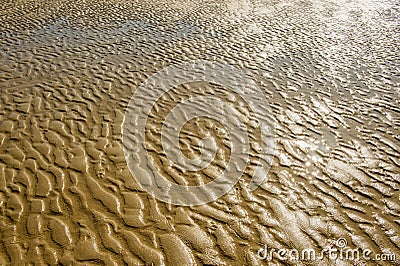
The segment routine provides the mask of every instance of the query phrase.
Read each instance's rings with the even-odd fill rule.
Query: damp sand
[[[313,249],[320,252],[338,238],[346,238],[348,247],[372,250],[372,254],[399,253],[400,186],[399,19],[395,1],[342,1],[322,3],[318,1],[164,1],[7,1],[0,8],[0,264],[133,265],[267,265],[256,253],[260,248]],[[218,62],[234,66],[248,75],[264,92],[274,118],[277,149],[265,182],[252,193],[248,188],[257,158],[257,144],[251,147],[249,164],[241,180],[228,194],[209,204],[193,207],[179,207],[156,200],[140,187],[129,172],[122,148],[122,125],[129,100],[142,82],[166,66],[198,59]],[[218,148],[215,160],[205,169],[195,172],[184,172],[166,159],[159,133],[164,119],[176,103],[194,96],[210,95],[233,104],[242,118],[241,122],[250,130],[254,127],[249,110],[238,95],[221,86],[204,82],[195,82],[173,88],[169,94],[158,102],[147,125],[147,148],[154,164],[163,176],[172,182],[188,185],[204,184],[217,177],[226,166],[230,156],[229,133],[222,131],[220,121],[201,119],[189,121],[180,132],[182,152],[191,159],[198,156],[200,139],[210,135]],[[324,260],[311,265],[354,265],[353,261],[330,261]],[[272,260],[275,265],[299,265],[299,262],[284,262],[275,256]],[[399,265],[399,260],[375,262],[371,265]],[[257,140],[258,133],[254,128],[250,139]]]

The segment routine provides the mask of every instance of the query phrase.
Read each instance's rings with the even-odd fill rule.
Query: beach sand
[[[198,1],[103,1],[80,0],[76,1],[4,0],[0,9],[0,265],[203,265],[267,265],[269,258],[274,265],[360,265],[364,259],[350,260],[343,258],[337,260],[285,261],[277,257],[259,258],[259,249],[314,249],[317,253],[345,238],[347,248],[371,250],[372,254],[397,254],[397,260],[367,262],[371,265],[399,265],[400,231],[400,68],[399,7],[397,1],[250,1],[246,0]],[[191,60],[205,60],[233,66],[247,75],[262,90],[275,126],[276,152],[264,183],[252,193],[248,188],[258,156],[256,143],[260,136],[246,102],[241,101],[241,96],[220,85],[199,81],[177,86],[156,103],[146,127],[146,148],[156,168],[167,179],[178,184],[199,185],[215,179],[226,167],[230,155],[229,132],[223,131],[221,121],[206,118],[188,121],[180,132],[182,152],[191,159],[198,155],[200,138],[212,136],[218,150],[213,162],[206,169],[189,172],[182,171],[165,157],[160,132],[164,119],[175,105],[194,96],[208,95],[229,103],[238,110],[240,121],[249,131],[252,146],[247,167],[241,179],[230,192],[217,200],[200,206],[178,206],[157,200],[138,184],[130,172],[124,156],[122,136],[126,107],[140,84],[165,67]],[[210,113],[217,108],[210,105]]]

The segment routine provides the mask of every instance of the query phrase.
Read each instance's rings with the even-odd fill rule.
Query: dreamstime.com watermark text
[[[392,253],[372,254],[371,249],[362,249],[358,248],[352,249],[347,246],[347,240],[343,238],[338,238],[334,243],[334,245],[329,246],[319,251],[309,248],[301,250],[295,249],[280,249],[270,248],[266,245],[258,250],[257,255],[259,259],[270,261],[274,260],[275,258],[281,261],[321,261],[325,259],[331,260],[339,260],[360,262],[375,261],[396,261],[396,254]]]

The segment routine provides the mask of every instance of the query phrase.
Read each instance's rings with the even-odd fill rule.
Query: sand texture
[[[400,265],[400,27],[398,1],[240,0],[203,1],[85,0],[72,1],[1,0],[0,9],[0,265],[268,265],[364,265],[359,261],[282,261],[275,257],[271,262],[258,258],[257,251],[263,247],[297,249],[313,248],[320,251],[336,239],[345,238],[351,248],[369,249],[374,253],[397,253],[397,260],[368,262],[368,265]],[[227,165],[231,151],[228,132],[219,121],[204,118],[194,119],[185,124],[180,133],[181,151],[191,160],[199,155],[200,140],[207,135],[213,138],[217,153],[211,164],[202,170],[187,173],[166,159],[160,132],[164,120],[175,104],[193,97],[210,95],[235,107],[241,124],[249,131],[252,144],[248,164],[242,178],[229,193],[215,201],[201,206],[177,206],[153,199],[132,177],[124,157],[122,135],[125,110],[136,89],[153,74],[169,65],[200,59],[232,65],[250,77],[262,90],[268,100],[275,126],[276,152],[265,182],[252,193],[248,187],[259,155],[257,143],[260,133],[247,105],[241,101],[241,97],[222,86],[199,81],[175,87],[154,106],[146,127],[146,147],[156,168],[168,180],[184,185],[204,184],[216,178]],[[217,106],[209,105],[209,111],[216,110]]]

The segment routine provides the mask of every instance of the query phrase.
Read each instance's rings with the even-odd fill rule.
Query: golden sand
[[[400,253],[400,172],[399,21],[394,1],[379,3],[375,1],[258,1],[239,0],[209,1],[83,1],[4,0],[0,7],[0,265],[266,265],[268,261],[258,256],[261,248],[304,250],[310,248],[319,252],[339,239],[346,239],[346,247],[372,250],[372,255],[397,253],[397,260],[367,262],[371,265],[399,265]],[[192,159],[199,155],[200,140],[206,136],[214,138],[217,152],[213,162],[201,171],[183,172],[165,157],[160,132],[163,121],[175,104],[194,96],[209,95],[233,104],[250,135],[252,146],[247,167],[242,178],[229,193],[215,201],[201,206],[176,206],[154,199],[133,179],[125,160],[122,141],[122,126],[127,105],[141,83],[166,66],[199,59],[232,65],[248,75],[263,91],[271,109],[275,124],[276,152],[265,182],[252,193],[248,188],[258,156],[259,132],[248,107],[238,95],[221,86],[200,81],[177,86],[156,103],[146,127],[146,148],[156,168],[169,181],[187,185],[200,185],[214,180],[228,164],[231,149],[228,132],[223,130],[221,121],[202,119],[188,121],[180,131],[182,153]],[[284,261],[276,256],[270,259],[276,265],[362,265],[363,258],[352,260],[340,259],[329,261],[327,257],[307,263],[303,261]]]

